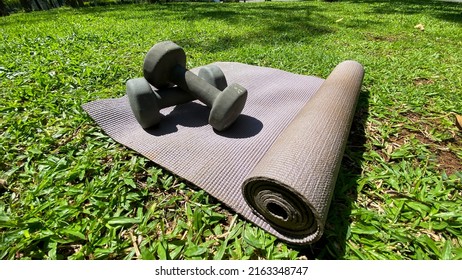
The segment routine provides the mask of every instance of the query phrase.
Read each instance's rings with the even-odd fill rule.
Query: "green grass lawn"
[[[333,259],[462,259],[462,131],[455,126],[455,114],[462,115],[462,4],[427,1],[363,1],[322,2],[200,3],[177,3],[158,5],[123,5],[77,9],[61,8],[45,12],[19,13],[0,19],[0,259]],[[303,248],[289,246],[236,215],[204,192],[161,169],[141,156],[108,138],[81,108],[81,104],[98,99],[124,96],[126,79],[142,76],[142,59],[152,45],[162,40],[173,40],[186,50],[190,68],[218,61],[232,61],[281,69],[295,73],[326,77],[337,64],[350,58],[364,64],[366,73],[359,103],[337,183],[324,237],[312,246]],[[421,23],[425,29],[414,28]]]

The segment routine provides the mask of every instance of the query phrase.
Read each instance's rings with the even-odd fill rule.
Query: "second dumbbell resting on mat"
[[[163,89],[159,91],[154,90],[147,80],[143,78],[134,78],[136,79],[131,79],[126,82],[126,95],[128,96],[130,106],[135,117],[139,124],[145,129],[150,128],[156,125],[160,122],[162,116],[159,111],[163,108],[169,107],[189,102],[195,99],[193,96],[185,91],[175,87]],[[227,83],[224,74],[218,66],[214,65],[208,65],[201,68],[198,76],[219,89],[223,89],[227,87]]]

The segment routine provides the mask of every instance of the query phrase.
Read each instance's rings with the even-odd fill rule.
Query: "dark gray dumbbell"
[[[168,88],[157,91],[153,89],[153,88],[145,78],[134,78],[136,79],[131,79],[126,82],[126,93],[129,99],[129,103],[133,113],[139,124],[144,128],[149,128],[158,124],[161,118],[160,109],[164,108],[189,102],[195,99],[193,96],[185,91],[178,88]],[[224,74],[218,66],[214,65],[207,65],[200,69],[199,76],[200,77],[218,88],[226,88],[227,84]]]
[[[144,76],[148,82],[157,88],[163,88],[175,85],[190,93],[211,108],[209,119],[209,124],[218,131],[222,131],[228,127],[238,118],[244,107],[247,97],[247,90],[243,87],[235,83],[231,84],[221,91],[185,68],[186,64],[186,55],[182,48],[170,41],[166,41],[154,45],[148,52],[145,58],[143,68]]]

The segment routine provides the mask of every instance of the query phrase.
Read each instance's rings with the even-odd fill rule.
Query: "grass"
[[[0,49],[0,159],[0,259],[359,259],[462,259],[462,133],[454,124],[455,114],[462,114],[462,29],[462,4],[425,1],[365,1],[219,4],[205,3],[177,3],[157,5],[124,5],[76,9],[62,8],[43,12],[19,13],[0,19],[1,40]],[[190,68],[218,61],[233,61],[281,69],[296,73],[326,77],[337,63],[347,59],[358,60],[366,69],[364,84],[336,187],[324,236],[319,242],[305,248],[289,246],[232,213],[211,197],[108,138],[81,108],[81,104],[97,99],[123,96],[126,79],[141,76],[142,57],[155,42],[171,39],[186,49]],[[424,31],[414,27],[423,23]]]

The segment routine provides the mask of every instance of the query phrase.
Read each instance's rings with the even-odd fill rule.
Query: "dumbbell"
[[[186,55],[184,51],[181,47],[170,41],[165,41],[157,44],[152,47],[145,56],[143,70],[144,76],[148,82],[157,88],[164,88],[176,85],[206,104],[211,109],[209,117],[209,123],[215,129],[219,131],[225,130],[228,127],[239,117],[244,107],[247,97],[247,90],[243,87],[235,83],[228,86],[222,91],[213,86],[190,71],[186,69]]]
[[[164,108],[189,102],[195,99],[192,95],[176,87],[168,88],[156,91],[145,78],[134,78],[136,79],[131,79],[126,82],[126,93],[128,97],[130,106],[136,119],[141,126],[146,129],[154,126],[159,123],[162,116],[159,111]],[[208,65],[201,68],[198,75],[201,78],[218,88],[223,89],[227,87],[227,83],[223,72],[217,65]]]

